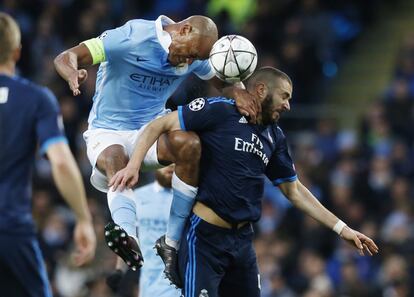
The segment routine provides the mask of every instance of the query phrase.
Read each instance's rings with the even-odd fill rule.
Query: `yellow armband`
[[[101,39],[97,38],[93,38],[82,42],[89,50],[91,54],[93,61],[93,65],[103,62],[106,60],[103,42]]]

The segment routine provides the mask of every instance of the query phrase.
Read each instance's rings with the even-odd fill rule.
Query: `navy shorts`
[[[253,246],[253,230],[251,224],[247,224],[239,229],[227,229],[212,225],[193,214],[187,224],[178,255],[179,259],[179,270],[180,276],[183,282],[183,295],[186,297],[229,297],[233,296],[242,297],[260,297],[260,278],[257,265],[256,256]]]
[[[48,281],[47,274],[39,246],[35,236],[12,235],[4,233],[0,235],[0,296],[27,297],[52,297]]]

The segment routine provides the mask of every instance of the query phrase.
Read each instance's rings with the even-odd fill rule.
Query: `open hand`
[[[364,256],[366,251],[370,256],[372,256],[378,253],[379,249],[378,247],[372,239],[361,233],[355,230],[354,230],[347,226],[345,226],[340,234],[340,236],[350,244],[356,248],[357,248],[360,255]]]
[[[138,183],[139,173],[139,169],[137,168],[132,168],[127,166],[123,169],[117,172],[111,179],[108,185],[109,187],[113,187],[112,191],[116,191],[118,188],[121,192],[122,191],[126,188],[132,188]]]

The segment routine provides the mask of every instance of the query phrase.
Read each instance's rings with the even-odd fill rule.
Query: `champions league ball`
[[[219,39],[213,46],[209,58],[209,62],[217,77],[222,80],[229,83],[233,83],[242,81],[249,77],[254,71],[257,65],[257,53],[255,48],[249,40],[239,35],[228,35]]]

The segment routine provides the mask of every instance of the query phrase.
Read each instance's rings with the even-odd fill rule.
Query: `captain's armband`
[[[103,42],[100,38],[93,38],[82,42],[89,50],[91,54],[93,61],[93,65],[103,62],[106,60]]]

